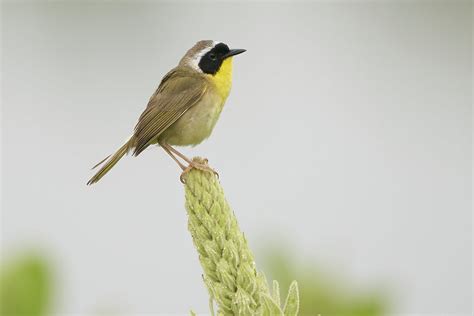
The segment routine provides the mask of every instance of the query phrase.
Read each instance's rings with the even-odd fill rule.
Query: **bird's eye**
[[[214,61],[218,58],[217,57],[216,54],[212,53],[209,55],[209,58]]]

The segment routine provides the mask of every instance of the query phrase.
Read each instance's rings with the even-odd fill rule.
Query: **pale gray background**
[[[422,2],[408,1],[400,2],[244,3],[166,4],[157,2],[139,3],[11,3],[3,7],[2,60],[3,91],[2,110],[3,153],[2,246],[5,252],[37,244],[52,254],[60,272],[62,291],[58,314],[87,313],[110,307],[129,313],[187,313],[191,307],[200,312],[207,312],[207,293],[201,281],[201,269],[187,229],[178,167],[159,149],[148,150],[137,159],[125,158],[98,186],[85,187],[92,165],[115,149],[129,136],[139,114],[164,74],[177,63],[182,54],[199,39],[225,40],[231,47],[248,49],[247,53],[235,58],[233,91],[211,139],[196,148],[183,150],[190,155],[206,155],[219,173],[229,199],[253,248],[284,239],[304,258],[312,257],[363,287],[378,284],[391,290],[395,299],[395,313],[458,314],[471,313],[471,229],[471,71],[472,10],[470,1]]]

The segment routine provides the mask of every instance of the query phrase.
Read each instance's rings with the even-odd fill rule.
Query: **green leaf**
[[[293,281],[290,285],[287,298],[286,299],[284,310],[284,315],[287,316],[295,316],[298,314],[299,306],[299,297],[298,286],[296,281]]]
[[[261,272],[258,272],[258,276],[257,277],[259,286],[262,293],[270,293],[269,287],[268,286],[267,279],[263,271],[259,271]]]
[[[209,308],[211,315],[211,316],[215,316],[214,307],[214,301],[212,296],[210,296],[209,299]]]
[[[263,307],[262,314],[264,316],[283,316],[283,313],[281,309],[276,303],[270,296],[266,294],[261,294],[261,299]]]
[[[280,290],[278,281],[277,280],[273,280],[273,284],[272,297],[275,302],[278,306],[281,306],[280,294]]]

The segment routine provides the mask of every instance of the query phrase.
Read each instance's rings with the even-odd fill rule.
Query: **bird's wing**
[[[150,99],[147,107],[140,117],[135,129],[134,135],[136,140],[135,146],[133,154],[138,155],[152,143],[156,140],[159,135],[182,116],[185,112],[201,100],[207,89],[206,81],[201,77],[186,71],[174,69],[165,76],[156,91]]]

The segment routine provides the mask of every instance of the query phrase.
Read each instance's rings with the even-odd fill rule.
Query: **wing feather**
[[[206,81],[198,75],[188,71],[173,69],[164,77],[157,90],[150,99],[147,107],[140,117],[135,129],[134,133],[136,140],[133,156],[139,154],[157,139],[160,134],[181,117],[184,113],[201,100],[207,89]]]

